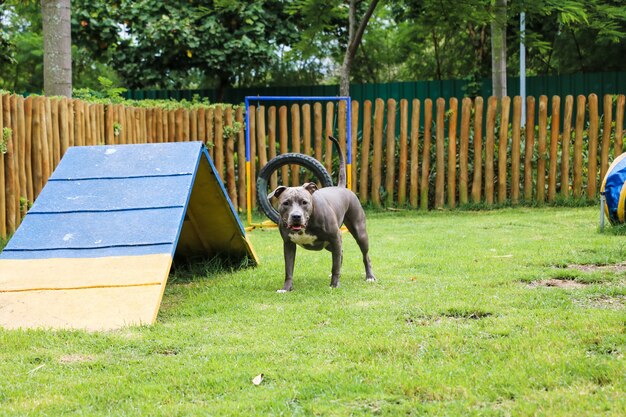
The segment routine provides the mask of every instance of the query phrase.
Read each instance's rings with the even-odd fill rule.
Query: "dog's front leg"
[[[292,290],[293,275],[295,260],[296,246],[293,242],[289,241],[284,241],[284,249],[285,271],[285,280],[283,288],[276,292],[287,292]]]

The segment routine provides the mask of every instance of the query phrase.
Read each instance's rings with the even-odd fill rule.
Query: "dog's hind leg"
[[[366,276],[366,281],[377,281],[372,271],[371,261],[369,255],[369,242],[366,229],[365,216],[362,209],[354,216],[346,216],[345,224],[347,228],[356,241],[362,253]]]

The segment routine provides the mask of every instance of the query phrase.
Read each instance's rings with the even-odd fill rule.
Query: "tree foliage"
[[[222,0],[175,2],[164,2],[157,0],[144,0],[134,1],[74,0],[74,34],[77,44],[86,49],[97,49],[98,55],[115,66],[128,88],[174,88],[189,87],[189,80],[194,80],[198,87],[203,86],[240,84],[254,80],[261,80],[276,58],[280,46],[291,43],[296,35],[289,16],[285,11],[285,2],[278,0]]]
[[[114,85],[130,88],[207,88],[233,86],[301,85],[337,83],[349,36],[349,0],[189,0],[182,2],[166,2],[155,0],[73,0],[72,4],[73,76],[74,87],[100,88],[99,76],[113,80]],[[490,25],[493,19],[493,0],[381,0],[371,19],[352,63],[351,78],[354,83],[447,79],[469,79],[478,82],[491,76]],[[626,8],[621,0],[507,0],[507,68],[509,77],[518,75],[520,34],[518,28],[519,12],[524,9],[526,16],[527,75],[626,70]],[[24,92],[40,92],[43,86],[41,12],[37,1],[7,0],[0,5],[0,88]],[[356,0],[356,17],[362,17],[372,0]]]

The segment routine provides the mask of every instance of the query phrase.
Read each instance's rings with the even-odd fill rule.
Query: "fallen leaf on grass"
[[[264,374],[262,373],[253,378],[252,383],[257,386],[260,385],[263,380]]]

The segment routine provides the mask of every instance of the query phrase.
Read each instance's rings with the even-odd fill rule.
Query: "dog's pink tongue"
[[[302,229],[302,226],[290,226],[291,230],[298,231]]]

